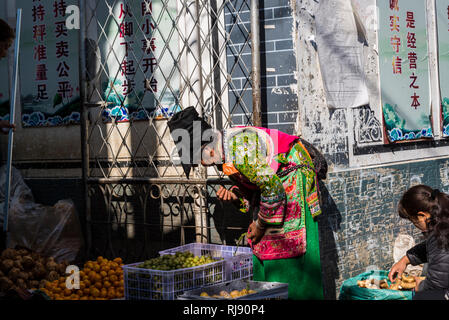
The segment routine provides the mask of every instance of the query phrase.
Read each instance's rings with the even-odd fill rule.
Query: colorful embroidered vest
[[[313,164],[307,151],[300,141],[299,137],[286,134],[274,129],[270,129],[254,127],[236,127],[223,131],[223,146],[225,157],[225,163],[223,167],[223,172],[237,180],[239,185],[256,193],[258,187],[250,182],[234,167],[233,162],[237,159],[233,159],[234,153],[229,150],[233,137],[245,131],[252,134],[256,133],[258,137],[258,149],[274,172],[279,174],[291,169],[295,169],[298,164],[305,164],[307,168],[302,171],[306,176],[307,186],[305,195],[301,188],[296,188],[297,183],[302,185],[302,176],[297,174],[293,171],[285,178],[281,179],[288,199],[279,200],[279,205],[274,204],[276,210],[272,216],[275,222],[277,215],[284,223],[279,227],[269,227],[261,241],[254,246],[249,242],[254,254],[262,260],[288,258],[303,255],[306,250],[306,239],[304,219],[304,206],[308,205],[313,218],[321,213],[316,189],[317,183],[316,174],[313,170]],[[286,158],[292,149],[296,159],[292,163]],[[262,204],[263,208],[258,211],[265,219],[263,212],[269,210],[270,205]],[[296,200],[292,200],[293,192]]]

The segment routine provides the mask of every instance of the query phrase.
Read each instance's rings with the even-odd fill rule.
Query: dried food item
[[[414,289],[416,286],[416,282],[408,282],[402,281],[400,285],[401,289],[408,290]]]
[[[50,271],[48,275],[47,276],[46,280],[51,281],[49,282],[53,281],[58,280],[60,277],[59,273],[55,271]]]
[[[22,265],[24,269],[29,270],[30,270],[34,267],[35,263],[32,256],[30,255],[25,255],[27,256],[23,256],[21,265]]]
[[[36,279],[41,279],[45,277],[47,273],[47,272],[43,264],[39,262],[38,262],[33,269],[33,277]]]
[[[1,253],[0,266],[0,277],[4,277],[9,280],[8,282],[4,279],[0,288],[0,292],[4,292],[12,288],[12,287],[26,289],[38,288],[45,285],[45,282],[41,282],[41,280],[46,280],[46,278],[50,278],[52,280],[57,279],[61,276],[65,275],[65,270],[68,264],[67,262],[62,263],[60,264],[56,263],[53,257],[46,258],[25,248],[15,248],[17,249],[8,248]],[[62,272],[58,273],[60,269]]]
[[[4,292],[5,291],[9,290],[13,285],[14,283],[7,277],[5,276],[0,278],[0,291]]]
[[[27,289],[27,285],[25,280],[20,278],[16,280],[16,286],[22,289]]]
[[[379,282],[374,279],[369,279],[365,280],[360,280],[357,282],[358,286],[362,288],[375,289],[379,289],[379,286],[375,283],[377,282]]]
[[[14,260],[14,267],[19,269],[22,270],[23,268],[22,263],[22,259],[18,259]]]
[[[58,267],[58,265],[51,257],[46,264],[46,267],[47,271],[57,271]]]
[[[380,282],[380,288],[383,289],[387,289],[389,288],[388,281],[386,279],[382,279]]]
[[[29,274],[27,272],[21,271],[18,276],[19,278],[24,280],[25,281],[29,279]]]
[[[3,259],[10,259],[14,260],[15,256],[16,258],[16,253],[14,249],[10,248],[7,248],[2,252],[1,257]]]
[[[379,289],[402,290],[410,290],[415,288],[416,284],[415,277],[407,274],[402,274],[402,276],[396,278],[394,282],[389,285],[387,279],[378,280],[372,279],[361,280],[357,281],[357,285],[362,288],[375,289]],[[418,277],[423,281],[426,277]]]
[[[219,295],[215,294],[211,296],[206,292],[204,290],[200,295],[200,296],[205,297],[209,297],[221,299],[225,298],[226,299],[233,299],[241,297],[249,294],[253,294],[257,292],[257,291],[251,289],[247,289],[245,288],[241,290],[234,290],[230,292],[230,293],[224,290],[220,291]]]
[[[29,282],[29,286],[32,288],[30,289],[38,289],[39,287],[40,282],[37,280],[32,280]]]
[[[10,259],[4,259],[6,260],[2,260],[0,264],[0,269],[4,272],[2,273],[7,274],[14,266],[14,260]]]
[[[229,295],[233,298],[237,298],[241,296],[241,292],[238,290],[234,290],[230,292]]]
[[[230,294],[226,291],[222,290],[224,291],[220,291],[220,296],[228,299],[232,298]]]
[[[23,248],[23,249],[16,250],[17,254],[17,255],[22,256],[24,256],[28,254],[29,252],[28,250]]]

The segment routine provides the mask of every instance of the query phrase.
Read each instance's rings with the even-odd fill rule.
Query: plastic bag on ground
[[[374,279],[379,280],[386,279],[390,286],[390,282],[388,279],[388,271],[380,270],[374,270],[367,272],[363,273],[357,276],[344,281],[340,289],[339,300],[411,300],[413,296],[413,291],[405,291],[385,289],[374,289],[362,288],[357,285],[357,281],[362,280],[370,279]]]
[[[8,221],[9,228],[7,246],[12,249],[17,246],[24,247],[45,256],[54,257],[57,262],[66,261],[71,262],[77,257],[82,245],[82,236],[81,229],[77,213],[74,204],[71,200],[60,200],[53,206],[47,206],[35,203],[30,189],[25,183],[20,174],[19,170],[12,168],[11,179],[9,222]],[[2,166],[0,176],[0,220],[3,225],[6,178],[6,171],[5,166]]]
[[[405,234],[399,234],[394,243],[393,253],[394,263],[397,263],[401,258],[405,256],[408,250],[415,246],[415,242],[412,236]],[[404,271],[405,272],[410,275],[417,276],[421,276],[423,272],[423,265],[412,266],[410,263]]]

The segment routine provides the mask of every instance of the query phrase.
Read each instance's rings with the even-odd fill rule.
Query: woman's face
[[[415,218],[410,220],[415,226],[416,227],[423,232],[426,232],[427,230],[427,220],[431,217],[429,213],[425,212],[418,212],[418,216]]]

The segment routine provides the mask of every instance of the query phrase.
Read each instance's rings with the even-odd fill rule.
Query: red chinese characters
[[[56,71],[58,78],[57,84],[58,84],[57,92],[63,99],[67,98],[71,98],[73,95],[73,88],[69,80],[70,72],[70,67],[65,58],[69,58],[69,43],[67,40],[68,35],[68,31],[65,24],[65,13],[67,5],[64,0],[55,0],[53,5],[53,9],[54,17],[62,19],[62,20],[55,21],[54,26],[55,26],[54,31],[55,38],[59,40],[55,44],[55,54],[57,61]]]
[[[407,11],[406,16],[406,28],[409,30],[407,34],[407,49],[416,49],[416,34],[410,29],[415,29],[415,23],[414,12]],[[420,106],[419,98],[420,98],[417,94],[415,90],[419,89],[418,80],[418,75],[413,72],[410,76],[410,83],[409,88],[413,90],[413,95],[409,98],[411,98],[411,107],[416,108]],[[418,58],[416,53],[414,50],[408,52],[409,68],[410,70],[417,69],[417,60]]]
[[[398,0],[390,0],[389,3],[390,5],[390,9],[395,11],[399,11],[399,9]]]
[[[392,45],[394,52],[399,53],[399,49],[401,45],[401,41],[400,37],[396,36],[391,37],[390,40],[390,44]]]
[[[402,59],[400,57],[396,56],[397,57],[393,57],[392,65],[393,67],[393,73],[396,74],[401,74],[402,72]]]
[[[406,27],[409,28],[413,29],[415,28],[415,24],[414,13],[409,11],[406,14]]]
[[[45,18],[46,14],[45,7],[40,3],[38,4],[33,4],[31,11],[32,21],[33,21],[32,30],[32,37],[34,42],[33,53],[33,58],[36,62],[35,69],[36,92],[36,98],[38,101],[45,100],[49,100],[47,89],[47,70],[48,72],[47,63],[47,47],[45,42],[47,35],[47,30],[45,22]]]
[[[392,11],[392,15],[390,17],[390,31],[394,34],[390,38],[390,43],[395,53],[399,53],[401,45],[401,39],[399,35],[400,27],[399,23],[400,19],[398,15],[393,11],[398,11],[399,9],[398,5],[398,1],[390,1],[390,10]],[[393,74],[402,74],[402,58],[399,56],[393,56],[392,63],[392,68]]]
[[[390,31],[394,31],[398,32],[400,31],[399,18],[398,16],[394,15],[392,16],[390,16]]]
[[[142,0],[141,3],[141,12],[144,22],[141,28],[145,38],[141,40],[142,45],[141,49],[144,56],[146,56],[142,60],[142,70],[145,74],[145,78],[143,81],[143,86],[145,91],[149,91],[155,94],[158,90],[158,83],[154,73],[158,66],[158,62],[155,56],[156,48],[156,38],[152,36],[154,31],[156,28],[156,24],[152,20],[152,0]]]

